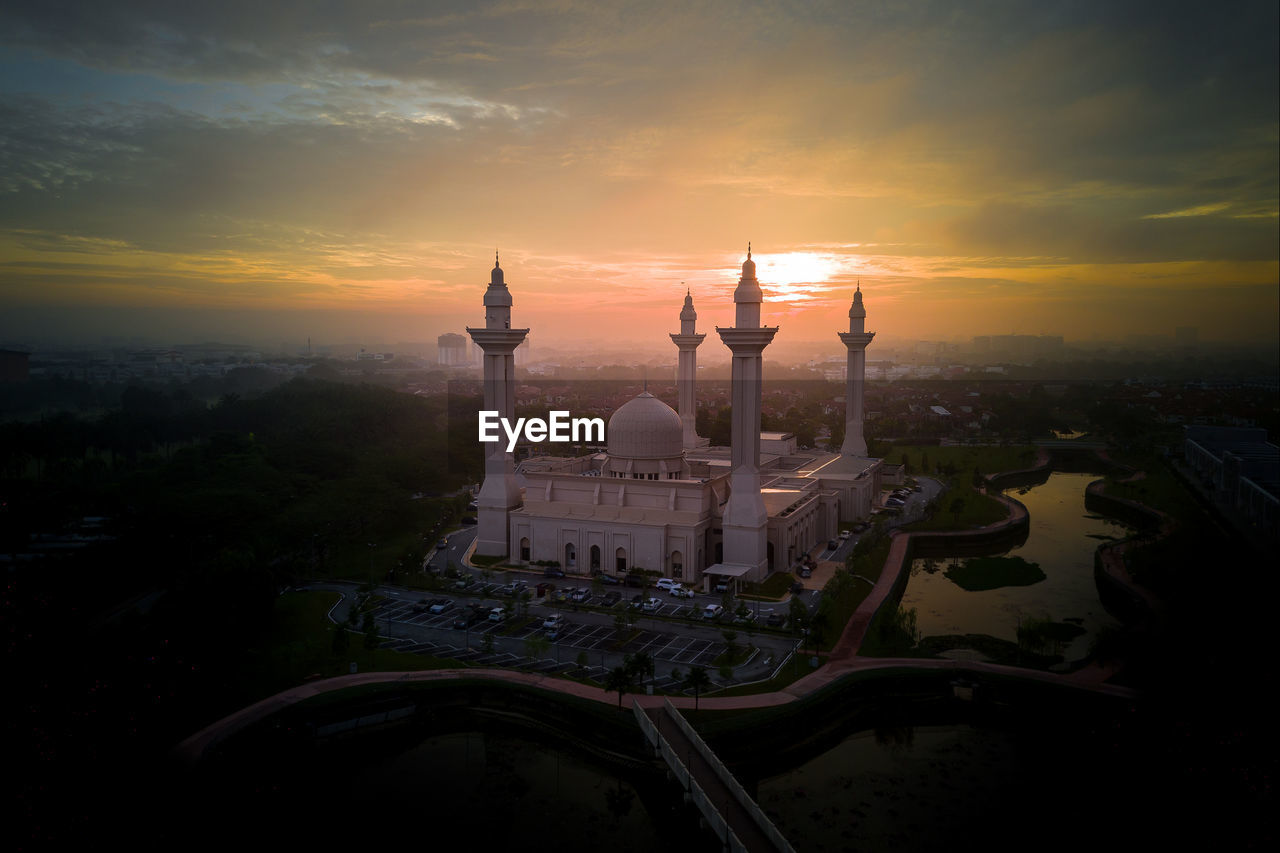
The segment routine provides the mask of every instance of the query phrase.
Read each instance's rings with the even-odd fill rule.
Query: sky
[[[514,298],[514,326],[530,326],[535,343],[625,342],[668,350],[686,287],[693,292],[701,332],[732,323],[731,294],[750,240],[777,341],[838,343],[854,287],[861,280],[871,329],[895,338],[960,339],[989,334],[1059,334],[1073,340],[1118,339],[1196,326],[1202,340],[1276,341],[1280,336],[1280,105],[1277,3],[1081,2],[576,2],[65,2],[8,0],[0,9],[0,341],[95,338],[423,341],[484,322],[480,300],[497,250]]]

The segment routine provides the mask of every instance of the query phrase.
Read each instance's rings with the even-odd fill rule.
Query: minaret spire
[[[731,462],[728,499],[723,511],[723,567],[726,575],[753,582],[762,581],[768,572],[767,545],[768,514],[761,493],[760,454],[760,431],[762,404],[762,353],[777,333],[778,327],[762,327],[760,322],[763,294],[758,281],[749,243],[748,256],[742,266],[742,275],[734,292],[735,322],[733,327],[716,327],[719,336],[732,353],[731,372],[732,403]]]
[[[696,372],[696,350],[706,336],[696,332],[696,315],[690,290],[687,286],[682,310],[680,312],[680,332],[670,334],[671,340],[678,346],[677,385],[680,417],[682,424],[682,445],[685,450],[692,450],[698,447],[699,441],[696,431],[696,403],[695,394]]]
[[[840,451],[842,455],[866,457],[867,449],[863,431],[863,419],[865,367],[865,349],[871,342],[875,333],[865,331],[866,312],[859,280],[849,312],[849,331],[838,333],[847,350],[846,375],[846,420],[844,440]]]
[[[515,413],[514,350],[525,339],[529,329],[511,329],[512,298],[495,248],[495,266],[484,295],[485,323],[483,327],[466,329],[472,340],[483,352],[484,410],[496,411],[501,418],[512,418]],[[484,445],[484,479],[477,499],[478,530],[476,553],[485,556],[502,556],[510,554],[509,517],[511,511],[521,505],[522,495],[515,478],[513,460],[502,444],[495,442]]]

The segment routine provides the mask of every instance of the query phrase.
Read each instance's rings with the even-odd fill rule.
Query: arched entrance
[[[530,541],[526,536],[520,540],[520,560],[527,562],[530,560]]]
[[[619,547],[616,552],[616,573],[626,573],[627,569],[627,558],[625,548]]]
[[[671,568],[670,577],[677,579],[683,579],[683,559],[682,552],[678,551],[674,551],[670,557]]]
[[[564,564],[565,569],[568,570],[576,566],[576,547],[572,542],[565,545]]]

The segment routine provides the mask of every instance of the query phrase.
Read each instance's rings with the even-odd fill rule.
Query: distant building
[[[1267,441],[1267,430],[1260,428],[1241,428],[1202,426],[1186,426],[1184,436],[1184,452],[1188,464],[1218,501],[1233,509],[1247,525],[1259,528],[1274,542],[1280,538],[1280,448]]]
[[[448,367],[460,367],[467,366],[470,362],[469,355],[469,341],[465,336],[454,333],[447,333],[439,336],[437,340],[438,352],[438,365]]]

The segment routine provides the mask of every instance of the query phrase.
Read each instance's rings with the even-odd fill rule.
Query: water
[[[1026,543],[1002,554],[1038,564],[1045,578],[1026,586],[1010,586],[978,591],[966,590],[945,575],[948,569],[962,567],[970,558],[920,558],[912,561],[911,575],[902,598],[902,608],[916,608],[917,627],[922,637],[961,634],[983,634],[1017,643],[1019,626],[1029,619],[1044,619],[1078,625],[1085,631],[1062,646],[1060,652],[1068,663],[1086,657],[1093,637],[1104,627],[1118,625],[1101,604],[1093,575],[1093,552],[1101,542],[1126,536],[1128,527],[1092,514],[1085,507],[1085,489],[1098,475],[1054,472],[1044,484],[1007,492],[1028,507],[1030,528]]]
[[[1128,770],[1075,736],[1057,740],[1051,733],[1025,733],[963,724],[880,729],[854,733],[831,749],[793,769],[760,781],[756,791],[762,807],[797,851],[916,851],[1081,849],[1073,845],[1103,836],[1124,814],[1123,784],[1130,782]]]

